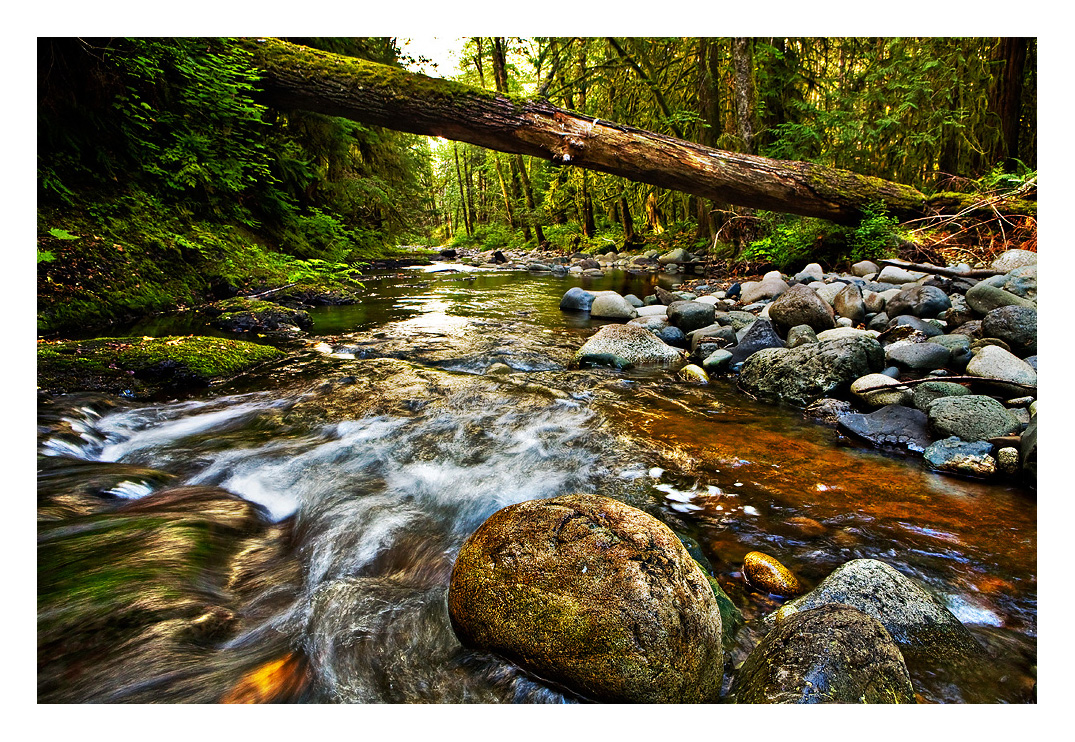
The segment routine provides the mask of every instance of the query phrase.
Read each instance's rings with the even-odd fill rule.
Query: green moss
[[[38,388],[56,392],[68,392],[82,389],[103,390],[115,392],[145,393],[155,383],[203,385],[215,379],[234,376],[267,361],[282,357],[285,353],[273,347],[235,340],[204,337],[166,337],[162,338],[100,338],[88,341],[67,341],[38,344]]]

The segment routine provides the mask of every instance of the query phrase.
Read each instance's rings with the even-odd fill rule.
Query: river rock
[[[737,333],[753,324],[759,318],[749,312],[737,310],[715,315],[715,321],[721,324],[729,324]]]
[[[861,324],[866,320],[867,308],[860,288],[854,284],[848,284],[834,297],[833,308],[841,317],[849,319],[854,324]]]
[[[799,272],[794,276],[794,280],[804,283],[812,281],[820,281],[824,279],[824,270],[820,264],[814,262],[807,265]]]
[[[639,318],[644,317],[656,316],[657,317],[666,317],[668,312],[667,306],[660,304],[646,306],[634,307]]]
[[[929,427],[942,437],[955,436],[966,442],[983,441],[993,438],[1020,432],[1022,427],[1017,418],[999,402],[988,396],[970,394],[942,398],[934,401],[928,408]]]
[[[840,417],[854,412],[854,408],[851,403],[840,399],[826,397],[813,402],[804,409],[803,416],[825,425],[836,426]]]
[[[1032,265],[1015,269],[1003,276],[996,276],[986,279],[983,283],[997,287],[1022,298],[1033,301],[1037,300],[1037,265]]]
[[[1034,266],[1037,262],[1037,252],[1018,249],[1011,249],[1006,251],[993,262],[991,266],[992,270],[1002,273],[1008,273],[1018,268],[1026,266]]]
[[[926,342],[919,343],[909,342],[901,342],[890,345],[885,348],[885,355],[887,361],[902,368],[920,372],[943,368],[947,365],[950,357],[950,351],[942,345]]]
[[[819,282],[810,286],[820,298],[830,307],[834,305],[836,296],[843,290],[845,284],[838,282],[828,284]]]
[[[944,333],[942,326],[938,323],[932,320],[921,319],[912,315],[900,315],[889,320],[887,328],[890,332],[894,328],[908,327],[912,330],[920,332],[927,338],[938,336]],[[887,333],[895,340],[895,335],[902,331],[898,331]]]
[[[687,257],[686,251],[682,248],[675,248],[661,255],[657,259],[661,265],[678,264],[686,261]]]
[[[864,260],[853,264],[851,267],[852,274],[857,277],[864,277],[876,274],[880,271],[880,267],[872,261]]]
[[[706,575],[667,526],[645,513],[617,501],[589,494],[523,502],[497,511],[463,544],[453,570],[448,591],[448,609],[453,628],[464,645],[499,654],[538,676],[563,685],[586,697],[597,701],[671,703],[716,701],[723,673],[722,626],[718,604]]]
[[[653,333],[661,340],[671,346],[679,348],[685,348],[687,344],[687,339],[682,330],[673,326],[669,325],[658,329]]]
[[[754,396],[804,407],[819,398],[845,391],[853,380],[882,368],[884,356],[880,345],[873,338],[854,337],[801,346],[792,349],[772,348],[762,350],[749,357],[742,367],[738,383],[741,388]],[[733,366],[736,361],[733,353]]]
[[[609,353],[625,359],[635,365],[652,364],[661,364],[666,365],[680,363],[683,359],[683,354],[663,342],[652,333],[643,328],[627,324],[609,324],[601,327],[595,335],[588,339],[576,354],[576,360],[584,355]]]
[[[677,377],[679,380],[693,383],[708,384],[709,380],[707,373],[700,366],[693,364],[688,364],[679,370]]]
[[[758,320],[748,326],[744,335],[733,350],[733,356],[730,362],[732,366],[743,362],[760,350],[774,348],[783,348],[784,344],[769,320]]]
[[[787,338],[786,347],[791,348],[797,347],[804,344],[817,343],[819,339],[810,325],[803,324],[792,327],[787,333]]]
[[[1036,460],[1037,426],[1036,422],[1037,416],[1033,414],[1030,422],[1025,430],[1021,433],[1019,447],[1020,465],[1024,473],[1036,482]]]
[[[671,327],[666,317],[662,315],[658,316],[651,316],[642,316],[629,320],[627,324],[641,327],[655,334],[666,328]]]
[[[795,596],[803,593],[803,588],[797,577],[786,567],[774,557],[759,551],[751,551],[745,555],[743,562],[743,574],[748,583],[755,588],[766,593],[787,597]]]
[[[1021,355],[1036,355],[1037,347],[1037,311],[1028,307],[1016,306],[1004,306],[991,311],[982,319],[982,332],[985,337],[1001,339],[1010,347]]]
[[[887,302],[885,306],[886,313],[891,317],[908,314],[922,318],[931,318],[936,317],[943,311],[951,307],[951,301],[944,291],[934,286],[924,285],[905,288]]]
[[[898,285],[916,282],[926,277],[928,274],[909,270],[895,266],[889,265],[883,268],[875,280],[878,283],[886,283]]]
[[[874,412],[866,414],[856,413],[841,415],[838,419],[838,426],[841,430],[850,433],[878,446],[891,446],[918,452],[922,451],[934,440],[927,427],[928,419],[926,413],[919,410],[900,405],[889,405]]]
[[[788,290],[789,286],[776,272],[771,272],[758,282],[747,282],[742,284],[740,300],[743,305],[748,305],[764,299],[773,299]]]
[[[669,322],[686,333],[705,327],[713,323],[715,311],[713,305],[694,301],[675,301],[667,307]]]
[[[563,296],[560,303],[560,309],[563,311],[590,311],[595,295],[594,293],[585,290],[579,287],[571,287]]]
[[[660,286],[654,286],[654,294],[662,305],[668,306],[674,302],[682,300],[671,292]]]
[[[805,285],[796,284],[780,294],[769,307],[769,318],[780,333],[785,334],[793,327],[805,324],[818,331],[834,328],[835,324],[832,307],[818,296],[817,292]]]
[[[992,455],[993,445],[986,441],[967,442],[953,436],[935,442],[925,449],[923,456],[934,469],[957,474],[986,477],[995,474],[998,464]]]
[[[787,603],[770,616],[778,625],[799,613],[832,604],[841,604],[855,608],[880,621],[906,657],[960,658],[981,652],[981,647],[962,623],[930,591],[915,580],[905,576],[886,563],[872,559],[855,559],[837,568],[811,592]]]
[[[589,315],[594,318],[617,319],[630,319],[637,316],[635,310],[620,294],[610,291],[597,292],[592,302]]]
[[[735,703],[806,704],[835,703],[915,703],[915,696],[903,655],[885,627],[875,618],[855,608],[844,605],[833,604],[799,612],[785,620],[765,636],[749,655],[737,674],[730,692]]]
[[[1018,395],[1027,393],[1029,386],[1036,390],[1037,382],[1037,373],[1031,366],[1011,353],[994,345],[980,348],[967,365],[966,374],[1026,386],[1014,386],[1008,388]]]
[[[855,380],[850,387],[851,393],[873,407],[883,407],[889,405],[906,405],[911,395],[911,390],[894,379],[883,374],[869,374]]]
[[[690,332],[687,336],[689,340],[692,352],[705,343],[718,343],[723,347],[734,346],[737,342],[737,337],[734,329],[730,326],[718,324],[713,324]]]
[[[858,328],[846,327],[837,327],[817,334],[817,338],[818,342],[824,342],[837,339],[859,337],[877,338],[880,333],[874,330],[866,330]]]
[[[911,401],[914,407],[924,412],[928,412],[929,406],[938,399],[955,396],[964,396],[971,393],[967,388],[957,383],[941,381],[928,381],[916,385],[912,393]]]
[[[966,292],[965,297],[968,305],[980,315],[985,315],[995,309],[1005,306],[1020,306],[1036,308],[1036,303],[983,281],[977,284]]]
[[[705,358],[702,363],[702,368],[710,375],[725,373],[728,369],[729,363],[733,353],[724,349],[716,349]]]

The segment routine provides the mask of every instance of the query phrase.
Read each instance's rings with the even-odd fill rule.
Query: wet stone
[[[749,584],[762,592],[785,597],[789,597],[801,594],[803,590],[801,583],[793,573],[773,556],[757,551],[752,551],[745,555],[743,563],[743,575]]]
[[[923,457],[934,469],[962,475],[988,477],[996,472],[996,461],[992,455],[993,446],[986,441],[971,443],[965,442],[956,437],[950,437],[931,444],[923,453]]]
[[[915,697],[904,658],[893,639],[877,619],[847,605],[825,605],[793,616],[776,627],[759,642],[737,673],[731,693],[736,703],[816,704],[825,703],[915,703]]]
[[[889,446],[919,452],[923,451],[933,440],[927,428],[927,415],[923,411],[900,405],[889,405],[869,414],[855,413],[841,415],[837,421],[840,429],[879,446]]]

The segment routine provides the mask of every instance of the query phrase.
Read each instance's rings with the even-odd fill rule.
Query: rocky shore
[[[1037,253],[1011,249],[991,263],[992,277],[982,278],[968,266],[955,266],[932,273],[865,261],[855,264],[849,273],[827,273],[815,262],[792,276],[773,271],[754,281],[729,283],[693,281],[670,292],[658,286],[645,298],[572,288],[563,295],[560,309],[624,323],[603,325],[579,350],[574,361],[579,366],[605,365],[618,368],[662,363],[684,380],[704,384],[726,377],[752,397],[803,408],[805,414],[875,446],[921,455],[933,469],[951,474],[978,477],[1015,476],[1034,486],[1036,477],[1037,347]],[[668,271],[682,255],[625,257],[608,255],[592,269],[587,258],[559,268],[571,272],[599,271],[613,266]]]

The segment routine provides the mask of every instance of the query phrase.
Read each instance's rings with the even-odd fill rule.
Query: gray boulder
[[[912,393],[912,404],[921,411],[927,412],[931,404],[937,400],[947,397],[969,395],[970,391],[965,387],[954,382],[936,381],[929,381],[916,385]]]
[[[1005,306],[1020,306],[1036,308],[1036,303],[983,281],[977,284],[966,292],[965,297],[968,305],[980,315],[984,315],[995,309]]]
[[[630,319],[637,316],[633,307],[618,293],[610,291],[604,291],[596,294],[591,304],[590,315],[595,318],[616,319]]]
[[[1022,427],[1017,418],[999,402],[988,396],[970,394],[936,399],[928,408],[929,427],[941,437],[955,436],[966,442],[982,441],[1019,432]]]
[[[885,307],[886,314],[892,317],[909,314],[921,318],[932,318],[951,307],[951,302],[943,290],[934,286],[925,285],[906,288],[888,301]]]
[[[684,354],[664,343],[651,332],[641,327],[628,324],[609,324],[601,327],[595,335],[588,339],[576,354],[576,360],[586,355],[607,354],[618,356],[635,365],[651,364],[664,365],[677,364],[683,361]]]
[[[861,611],[845,605],[831,604],[796,613],[777,626],[759,642],[738,671],[731,690],[735,703],[800,704],[847,703],[916,703],[906,664],[899,648],[881,622]]]
[[[875,280],[878,283],[886,283],[898,285],[915,282],[925,278],[928,274],[909,270],[895,266],[888,265],[883,268]]]
[[[872,261],[864,260],[853,264],[851,267],[852,274],[858,277],[864,277],[876,274],[880,271],[880,267]]]
[[[1012,305],[995,309],[986,314],[982,321],[982,332],[985,337],[1002,339],[1011,348],[1021,355],[1037,355],[1037,310],[1026,307]]]
[[[702,363],[702,367],[709,375],[719,374],[727,372],[732,355],[730,351],[723,349],[716,349],[705,358]]]
[[[776,298],[769,307],[769,317],[779,332],[786,334],[788,330],[798,325],[808,325],[816,331],[821,331],[833,328],[835,324],[833,309],[827,302],[820,298],[814,290],[802,284],[796,284],[785,291]]]
[[[1037,383],[1037,373],[1030,365],[1013,354],[995,345],[988,345],[979,349],[967,365],[966,374],[1021,385],[1008,387],[1018,396],[1027,393],[1029,388],[1036,389]]]
[[[985,280],[984,282],[1013,294],[1035,302],[1037,298],[1037,266],[1033,265],[1015,269],[1003,276],[995,276]]]
[[[943,330],[937,323],[919,318],[912,315],[900,315],[890,319],[887,324],[887,329],[891,329],[897,327],[907,326],[915,330],[922,332],[927,338],[937,336],[943,334]]]
[[[808,325],[804,324],[792,327],[787,333],[787,338],[786,347],[791,348],[797,347],[804,344],[817,343],[819,340],[812,327]]]
[[[1017,249],[1012,249],[1006,251],[992,263],[991,268],[996,271],[1004,273],[1008,273],[1018,268],[1026,266],[1036,266],[1037,262],[1037,252]]]
[[[678,301],[668,305],[668,318],[670,323],[686,333],[705,327],[713,323],[715,311],[713,305],[694,301]]]
[[[738,381],[740,388],[754,396],[804,407],[817,399],[846,391],[853,380],[884,368],[884,356],[880,345],[873,338],[858,336],[799,346],[793,349],[769,348],[751,355],[743,365]]]
[[[766,274],[760,282],[747,282],[742,284],[740,298],[741,304],[748,305],[764,299],[773,299],[788,290],[788,285],[776,271]]]
[[[895,343],[885,348],[886,360],[899,367],[915,371],[926,371],[943,368],[947,365],[950,357],[950,351],[944,346],[928,342],[917,343],[911,342]]]
[[[734,346],[737,342],[737,338],[734,329],[730,326],[717,324],[713,324],[687,333],[687,337],[690,342],[691,352],[695,351],[701,345],[705,343],[715,343],[719,344],[723,347]]]
[[[578,287],[571,287],[564,295],[560,303],[560,309],[564,311],[590,311],[595,294]]]
[[[851,320],[853,324],[861,324],[866,320],[867,308],[860,288],[854,284],[847,284],[834,298],[833,307],[838,315]]]
[[[871,559],[857,559],[839,566],[810,593],[787,603],[769,618],[779,624],[796,614],[830,604],[841,604],[853,607],[879,620],[907,658],[927,657],[953,659],[976,655],[983,650],[966,628],[927,588],[883,562]]]

